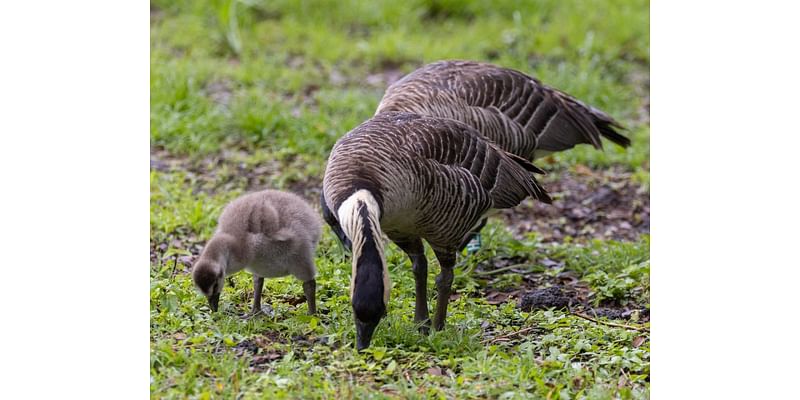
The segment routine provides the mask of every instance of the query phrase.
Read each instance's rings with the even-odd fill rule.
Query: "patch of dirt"
[[[160,8],[156,6],[151,3],[150,6],[150,13],[151,23],[155,21],[159,20],[164,16],[164,12]]]
[[[335,68],[331,69],[328,78],[330,83],[336,86],[342,87],[349,86],[363,86],[366,82],[366,85],[383,91],[390,85],[402,78],[405,74],[401,68],[403,64],[395,64],[389,63],[374,71],[370,71],[366,77],[347,76]]]
[[[500,216],[517,237],[523,237],[527,232],[536,231],[543,242],[563,242],[567,236],[577,239],[594,239],[635,240],[642,234],[649,233],[650,221],[650,205],[649,190],[633,181],[631,173],[616,167],[594,171],[579,164],[571,171],[567,170],[553,171],[539,180],[553,197],[553,204],[549,205],[529,199],[516,208],[503,210]]]
[[[521,258],[501,257],[479,264],[473,273],[482,281],[483,296],[489,304],[497,305],[512,301],[523,311],[530,311],[546,309],[557,309],[581,312],[590,316],[612,319],[635,321],[641,323],[649,321],[649,309],[629,299],[621,302],[606,301],[594,307],[594,295],[587,282],[581,281],[575,271],[562,271],[565,263],[547,258],[536,260],[525,260]],[[493,273],[495,270],[513,274],[520,280],[509,287],[502,273]],[[531,270],[531,265],[543,266],[544,270]],[[520,267],[507,269],[516,266]]]
[[[233,93],[233,82],[229,80],[218,80],[210,82],[205,86],[204,91],[205,96],[211,99],[215,103],[223,107],[228,107],[231,101]]]
[[[184,235],[179,232],[175,232],[169,236],[168,241],[159,243],[150,242],[150,262],[155,265],[159,265],[165,262],[174,261],[174,267],[175,273],[188,273],[202,250],[204,243],[199,240],[195,235]],[[185,250],[192,254],[181,254],[165,255],[169,248]]]
[[[244,340],[233,347],[234,354],[238,357],[252,357],[250,363],[250,369],[254,371],[266,371],[271,363],[283,357],[284,352],[275,348],[275,344],[285,344],[286,342],[277,332],[267,331],[263,335]]]
[[[261,335],[246,339],[237,344],[232,348],[233,352],[236,357],[246,357],[250,358],[250,369],[253,371],[265,371],[269,369],[271,363],[283,357],[289,348],[296,350],[301,349],[311,349],[316,345],[328,346],[332,349],[338,349],[342,344],[338,342],[331,342],[327,336],[322,336],[318,337],[314,336],[298,335],[294,336],[289,340],[284,339],[278,332],[272,331],[266,331]],[[294,354],[296,358],[304,358],[306,354],[302,351],[298,351]]]
[[[617,308],[603,307],[599,307],[595,308],[590,306],[578,296],[579,292],[567,286],[556,285],[542,289],[537,289],[526,292],[522,295],[518,304],[519,308],[525,311],[532,311],[540,309],[556,309],[580,311],[586,314],[597,317],[603,317],[608,319],[627,320],[635,319],[638,322],[645,322],[649,321],[649,309],[641,306],[631,305]]]
[[[242,189],[246,192],[261,190],[269,188],[276,188],[293,192],[303,197],[313,205],[318,203],[321,185],[322,177],[310,177],[304,180],[288,180],[283,182],[283,188],[276,184],[284,170],[293,168],[293,163],[300,162],[293,159],[264,161],[254,165],[247,165],[244,161],[250,156],[246,150],[225,150],[218,154],[198,159],[176,157],[163,150],[151,150],[150,161],[150,169],[164,172],[181,171],[186,173],[186,178],[192,187],[194,193],[204,192],[210,194],[237,189]]]
[[[385,88],[397,81],[405,75],[401,70],[397,69],[392,69],[388,70],[385,70],[375,73],[368,75],[365,79],[366,83],[373,86],[377,87],[381,87]]]

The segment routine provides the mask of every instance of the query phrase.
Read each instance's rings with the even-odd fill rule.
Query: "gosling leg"
[[[314,278],[310,280],[303,283],[303,287],[308,306],[308,314],[312,315],[316,314],[316,303],[315,298],[316,286],[316,282]]]
[[[261,305],[262,289],[263,291],[264,278],[259,276],[253,275],[254,289],[254,294],[253,305],[251,313],[251,316],[254,316],[261,312],[262,312]]]

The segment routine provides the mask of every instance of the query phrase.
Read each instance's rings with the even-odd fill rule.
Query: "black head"
[[[357,349],[361,350],[369,346],[374,332],[379,322],[386,314],[385,291],[388,280],[385,276],[384,263],[376,241],[382,239],[374,236],[370,229],[365,229],[362,233],[364,237],[362,248],[357,252],[356,268],[354,282],[352,302],[356,324],[357,342]],[[366,207],[361,210],[362,216],[366,221]]]
[[[224,271],[217,263],[201,259],[195,265],[193,269],[193,279],[197,288],[207,297],[211,310],[216,312],[218,309],[220,294],[224,285]]]
[[[361,263],[357,266],[358,270],[356,277],[352,303],[356,325],[357,340],[356,345],[359,350],[369,347],[374,332],[379,322],[386,314],[386,306],[384,302],[384,290],[383,269],[380,259],[377,263],[367,262]]]

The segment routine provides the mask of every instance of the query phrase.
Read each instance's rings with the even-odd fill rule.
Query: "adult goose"
[[[630,140],[616,131],[623,127],[606,113],[584,103],[557,89],[546,86],[538,80],[519,71],[490,64],[468,61],[439,61],[421,67],[390,86],[386,91],[377,109],[376,114],[387,112],[409,112],[458,120],[474,128],[505,150],[518,156],[531,160],[550,153],[569,149],[579,144],[590,144],[602,150],[601,136],[623,147],[629,146]]]
[[[326,221],[349,241],[352,251],[351,301],[355,316],[358,350],[368,347],[377,324],[386,312],[390,289],[382,232],[411,258],[416,286],[415,321],[424,325],[429,321],[426,294],[427,266],[422,239],[426,240],[435,252],[441,271],[436,280],[438,299],[433,321],[433,328],[439,330],[444,326],[457,252],[464,238],[489,210],[514,207],[529,195],[543,202],[551,202],[549,196],[531,174],[542,172],[523,158],[505,152],[469,126],[451,119],[429,117],[406,113],[381,113],[357,127],[341,138],[332,149],[323,180],[322,206]]]
[[[566,93],[543,84],[538,80],[519,71],[490,64],[470,61],[439,61],[421,67],[390,86],[386,91],[377,109],[376,114],[388,112],[408,112],[458,120],[474,128],[506,151],[529,160],[535,159],[551,153],[570,149],[579,144],[590,144],[602,150],[602,136],[623,147],[630,146],[630,140],[616,131],[623,127],[606,113],[583,103]],[[463,245],[470,253],[480,247],[480,230],[487,223],[485,218],[464,241]]]

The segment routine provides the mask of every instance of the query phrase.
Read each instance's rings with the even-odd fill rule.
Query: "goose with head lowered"
[[[382,113],[365,122],[340,138],[331,151],[323,181],[323,212],[329,224],[335,223],[352,248],[351,301],[355,317],[358,349],[369,347],[376,326],[386,313],[391,285],[388,272],[382,232],[411,258],[416,287],[415,320],[424,330],[429,321],[427,301],[427,264],[422,240],[428,241],[442,269],[436,280],[437,302],[432,325],[438,331],[444,327],[451,288],[456,254],[465,237],[489,210],[514,207],[528,196],[550,203],[550,198],[532,174],[542,172],[525,159],[505,152],[472,128],[456,120],[429,117],[408,113]]]

